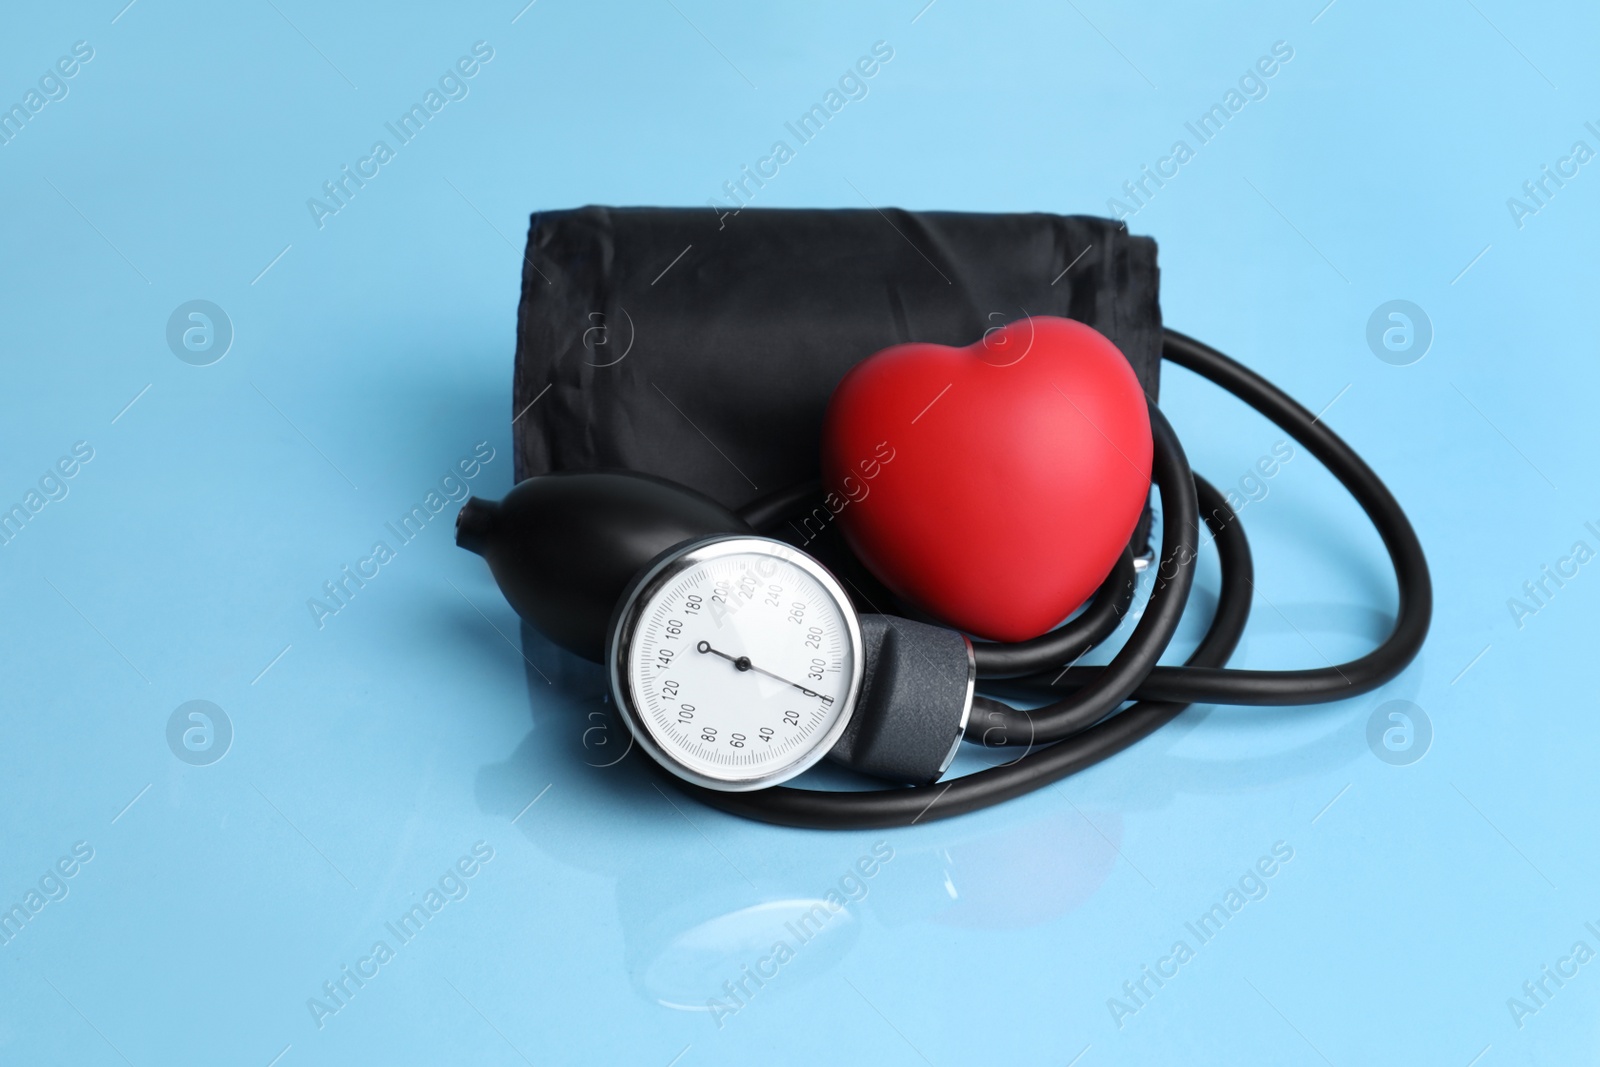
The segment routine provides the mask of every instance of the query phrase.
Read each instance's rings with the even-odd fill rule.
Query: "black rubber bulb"
[[[499,503],[472,497],[462,507],[456,522],[456,544],[485,557],[503,594],[517,614],[558,645],[595,662],[603,660],[610,616],[629,582],[649,562],[666,549],[689,540],[717,534],[753,534],[751,526],[712,499],[679,484],[633,471],[554,472],[522,480]]]

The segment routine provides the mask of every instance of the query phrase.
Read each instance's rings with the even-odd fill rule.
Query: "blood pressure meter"
[[[839,580],[801,548],[756,533],[744,519],[688,488],[634,471],[559,473],[523,480],[499,503],[471,498],[457,517],[457,543],[484,556],[502,590],[520,615],[558,644],[608,667],[613,699],[640,749],[682,782],[724,795],[761,791],[799,775],[823,759],[904,786],[932,784],[947,770],[969,725],[978,673],[973,642],[949,628],[893,616],[858,612]]]
[[[1144,607],[1125,642],[1103,666],[1080,666],[1080,657],[1116,632],[1133,599],[1133,549],[1126,547],[1088,603],[1059,626],[1026,640],[977,642],[909,606],[890,603],[898,615],[859,611],[876,605],[798,547],[760,534],[820,508],[817,484],[790,486],[734,512],[689,487],[633,471],[554,472],[524,479],[500,502],[469,498],[457,519],[457,544],[483,556],[514,610],[552,643],[607,666],[616,704],[641,749],[689,793],[724,811],[785,825],[854,829],[907,825],[976,810],[1045,786],[1128,747],[1197,702],[1281,706],[1341,700],[1371,691],[1396,676],[1421,649],[1432,614],[1432,585],[1422,547],[1403,510],[1377,475],[1327,424],[1255,372],[1194,339],[1167,329],[1162,355],[1243,399],[1300,443],[1348,489],[1372,522],[1393,564],[1399,594],[1392,631],[1375,649],[1344,664],[1290,670],[1226,669],[1243,633],[1254,594],[1253,562],[1244,533],[1224,495],[1192,471],[1176,434],[1154,402],[1149,400],[1150,482],[1161,500],[1161,541]],[[1222,569],[1218,596],[1205,635],[1181,664],[1161,662],[1190,598],[1204,528]],[[810,789],[781,785],[825,760],[879,779],[877,789]],[[1013,760],[940,782],[962,740],[1022,750]],[[928,571],[952,584],[993,558],[974,558]],[[886,544],[909,552],[926,528],[902,523]],[[966,517],[989,523],[1012,521],[991,509]],[[973,695],[980,676],[992,695]]]
[[[704,787],[739,792],[777,784],[804,772],[826,756],[850,722],[862,684],[864,660],[862,636],[856,612],[838,582],[809,555],[782,542],[766,538],[730,536],[705,539],[674,548],[644,571],[624,596],[612,628],[607,657],[614,697],[626,724],[641,747],[672,774]]]

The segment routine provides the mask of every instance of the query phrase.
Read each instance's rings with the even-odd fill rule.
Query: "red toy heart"
[[[1037,636],[1061,623],[1096,590],[1128,543],[1148,499],[1153,445],[1145,395],[1127,359],[1108,339],[1087,325],[1057,317],[1036,316],[1012,322],[964,349],[918,342],[882,349],[850,370],[831,395],[823,430],[823,477],[847,542],[892,591],[949,624],[989,640],[1019,641]]]

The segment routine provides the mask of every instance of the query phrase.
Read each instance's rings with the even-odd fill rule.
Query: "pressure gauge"
[[[611,631],[608,659],[613,692],[627,725],[642,748],[675,775],[705,787],[731,792],[764,788],[797,776],[826,756],[849,724],[861,687],[864,657],[860,623],[844,590],[822,566],[800,550],[777,540],[746,536],[724,536],[693,541],[669,551],[637,577],[622,600]]]

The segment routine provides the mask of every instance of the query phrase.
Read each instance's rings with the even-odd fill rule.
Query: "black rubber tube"
[[[979,676],[994,679],[1026,677],[1046,667],[1071,663],[1101,643],[1115,631],[1131,604],[1136,588],[1136,571],[1131,548],[1126,548],[1086,608],[1063,625],[1037,638],[1015,643],[972,641],[975,661]]]
[[[1253,705],[1287,706],[1328,702],[1366,693],[1390,681],[1411,662],[1423,644],[1430,625],[1433,599],[1430,575],[1423,549],[1406,515],[1389,490],[1357,453],[1314,415],[1264,378],[1214,349],[1177,332],[1167,330],[1163,357],[1204,377],[1246,401],[1298,441],[1343,483],[1371,520],[1391,558],[1399,593],[1396,621],[1389,637],[1370,653],[1347,663],[1303,670],[1242,670],[1192,666],[1157,667],[1133,690],[1136,697],[1147,699]],[[1075,689],[1094,682],[1094,668],[1049,671],[1030,680],[1048,688]]]
[[[809,505],[822,506],[823,492],[820,481],[813,479],[769,493],[738,510],[739,517],[758,530],[768,529],[781,520],[791,518]]]
[[[928,786],[866,791],[825,791],[783,787],[739,793],[717,791],[691,785],[661,769],[661,776],[706,804],[732,814],[774,824],[817,829],[868,829],[911,825],[964,814],[1010,799],[1061,779],[1129,747],[1176,717],[1187,704],[1142,701],[1065,741],[1029,750],[1013,762]],[[1198,666],[1220,666],[1232,654],[1248,620],[1253,573],[1247,540],[1220,493],[1199,482],[1205,501],[1204,512],[1222,563],[1223,581],[1219,601],[1206,635],[1186,662]]]
[[[1173,718],[1192,702],[1287,705],[1337,700],[1366,692],[1394,678],[1419,652],[1431,621],[1432,593],[1426,558],[1408,518],[1378,477],[1342,439],[1276,386],[1212,348],[1169,329],[1165,332],[1163,356],[1234,393],[1300,442],[1344,484],[1373,522],[1391,558],[1400,592],[1393,632],[1373,652],[1343,665],[1295,671],[1242,671],[1222,669],[1241,636],[1254,592],[1252,565],[1243,531],[1222,496],[1190,472],[1175,435],[1152,406],[1156,480],[1164,511],[1163,548],[1149,605],[1129,641],[1106,668],[1069,668],[1041,681],[1075,691],[1071,696],[1029,713],[986,698],[975,708],[991,725],[968,732],[996,743],[1031,746],[1017,761],[942,783],[914,788],[834,792],[783,787],[747,793],[720,792],[675,782],[710,806],[742,816],[785,825],[818,828],[875,828],[904,825],[962,814],[1026,793],[1127,748]],[[1223,574],[1219,603],[1205,638],[1182,667],[1154,667],[1171,636],[1193,583],[1196,511],[1214,534]],[[1139,702],[1116,714],[1116,706],[1131,693]]]

